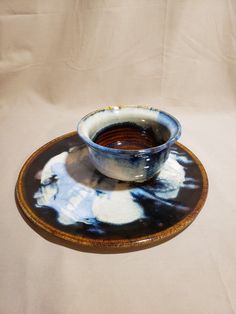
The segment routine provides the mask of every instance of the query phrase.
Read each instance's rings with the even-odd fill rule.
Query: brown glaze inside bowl
[[[154,132],[152,127],[149,126],[147,127],[140,126],[135,123],[127,122],[122,123],[118,123],[108,126],[97,132],[97,133],[93,139],[94,142],[99,145],[115,149],[133,150],[137,150],[150,148],[158,146],[164,144],[168,139],[170,135],[166,127],[164,133],[163,130],[164,126],[161,126],[159,132]]]

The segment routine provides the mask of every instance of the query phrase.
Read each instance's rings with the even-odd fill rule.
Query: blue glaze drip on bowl
[[[90,159],[96,168],[103,174],[109,177],[125,181],[130,181],[143,182],[148,180],[158,173],[168,157],[170,147],[177,141],[181,134],[181,127],[179,122],[171,115],[157,109],[149,107],[117,107],[115,106],[93,112],[84,117],[78,124],[78,134],[88,147]],[[142,149],[124,149],[114,148],[100,145],[93,140],[105,130],[118,125],[127,125],[127,123],[136,125],[144,130],[149,128],[155,135],[161,144],[156,146],[150,145],[150,147]],[[125,133],[122,137],[124,139]]]

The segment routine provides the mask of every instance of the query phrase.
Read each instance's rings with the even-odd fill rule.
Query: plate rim
[[[79,247],[92,248],[118,249],[141,248],[157,245],[164,242],[177,235],[191,224],[200,212],[204,205],[208,194],[208,177],[205,169],[202,163],[194,153],[184,145],[176,141],[176,145],[188,153],[197,165],[199,168],[203,181],[202,192],[196,205],[192,211],[183,219],[174,225],[162,231],[143,236],[126,239],[99,239],[89,238],[85,236],[70,234],[55,227],[47,223],[38,217],[27,203],[26,199],[24,197],[24,188],[23,179],[25,174],[32,163],[40,154],[55,144],[67,138],[77,135],[76,131],[70,132],[55,138],[42,146],[32,153],[24,163],[19,173],[15,189],[16,202],[22,212],[29,220],[33,224],[49,234]]]

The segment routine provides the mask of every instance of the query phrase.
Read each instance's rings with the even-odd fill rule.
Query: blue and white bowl
[[[78,134],[88,147],[89,155],[91,161],[98,171],[107,176],[119,180],[124,181],[143,182],[148,180],[158,174],[169,155],[170,148],[179,138],[181,134],[181,126],[177,119],[169,114],[152,107],[138,106],[112,106],[92,112],[82,118],[78,125]],[[98,140],[100,136],[103,140]],[[152,135],[150,138],[147,136]]]

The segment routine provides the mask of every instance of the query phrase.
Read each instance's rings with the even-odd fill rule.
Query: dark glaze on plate
[[[173,237],[190,225],[199,213],[206,199],[208,187],[207,175],[200,161],[190,150],[178,143],[172,147],[170,156],[172,160],[162,176],[141,185],[122,183],[113,179],[109,179],[97,172],[90,163],[85,146],[81,144],[77,134],[73,132],[57,138],[41,147],[26,161],[19,175],[16,187],[16,201],[21,214],[34,230],[52,242],[76,249],[95,252],[121,252],[137,250],[159,244]],[[135,208],[139,209],[137,219],[128,223],[129,216],[124,223],[118,220],[110,223],[104,221],[104,217],[97,215],[100,208],[104,211],[104,206],[93,208],[98,203],[107,206],[106,214],[111,210],[115,216],[117,211]],[[81,196],[80,200],[81,204],[76,210],[81,210],[81,215],[66,218],[65,206],[70,205],[67,201],[73,201],[74,197]],[[40,194],[50,188],[54,193],[48,201],[52,206],[43,205]],[[182,181],[180,185],[172,181],[173,175],[169,180],[165,173],[176,171]],[[42,183],[42,171],[52,160],[55,160],[47,170],[47,175]],[[59,163],[58,156],[66,157],[63,163]],[[87,215],[87,219],[82,219],[83,211]]]

